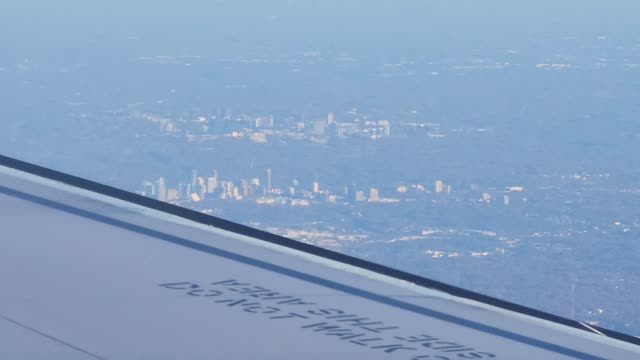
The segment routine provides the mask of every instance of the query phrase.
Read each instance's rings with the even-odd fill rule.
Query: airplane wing
[[[0,359],[400,359],[640,359],[640,339],[555,316],[288,239],[11,158],[0,157]]]

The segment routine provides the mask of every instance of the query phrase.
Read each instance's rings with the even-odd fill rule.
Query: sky
[[[467,44],[512,45],[527,42],[536,47],[536,42],[564,36],[581,36],[605,33],[626,38],[639,37],[634,14],[640,13],[640,3],[632,0],[624,1],[539,1],[526,3],[509,1],[419,1],[415,0],[351,1],[281,1],[265,0],[243,1],[121,1],[63,0],[59,1],[3,1],[0,7],[0,38],[6,51],[38,48],[53,51],[62,48],[85,47],[87,39],[93,39],[94,43],[118,49],[118,42],[131,37],[141,38],[159,49],[211,46],[238,46],[246,48],[301,46],[323,49],[359,48],[374,52],[417,51],[426,45],[452,51]]]

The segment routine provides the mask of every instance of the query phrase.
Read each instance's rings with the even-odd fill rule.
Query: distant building
[[[223,193],[227,195],[227,196],[231,196],[233,195],[233,191],[234,185],[232,181],[226,181],[221,183],[224,191]]]
[[[482,201],[486,202],[490,202],[492,198],[490,194],[486,193],[483,193],[482,197]]]
[[[218,181],[216,177],[209,177],[207,180],[207,193],[214,193],[218,186]]]
[[[291,206],[309,206],[310,204],[308,200],[302,199],[292,199],[291,202]]]
[[[203,200],[205,199],[205,195],[207,192],[207,185],[205,182],[204,178],[200,177],[198,177],[197,180],[197,187],[198,191],[197,192],[202,201]]]
[[[269,128],[274,128],[275,126],[275,119],[273,115],[270,115],[266,120],[266,126]]]
[[[379,121],[378,122],[378,127],[380,127],[381,131],[381,136],[388,137],[391,135],[390,124],[391,123],[387,120],[381,120]]]
[[[359,202],[367,200],[366,199],[366,197],[363,191],[356,191],[355,196],[355,200]]]
[[[167,201],[173,201],[177,199],[178,197],[178,190],[176,189],[172,188],[168,190],[167,195]]]
[[[144,194],[145,196],[150,197],[155,197],[156,195],[156,191],[154,183],[150,182],[146,182],[143,184]]]
[[[244,179],[241,179],[242,192],[242,196],[244,197],[248,197],[252,191],[248,181]]]
[[[437,180],[435,183],[435,189],[434,189],[436,193],[442,193],[444,190],[444,182],[441,180]]]
[[[327,125],[330,125],[334,123],[335,122],[335,118],[333,113],[331,112],[330,112],[327,117]]]
[[[267,191],[270,191],[272,187],[272,180],[271,175],[272,177],[272,172],[271,168],[268,168],[267,171]]]
[[[504,205],[507,206],[510,204],[510,197],[506,195],[504,195]]]
[[[319,191],[319,183],[318,181],[314,181],[313,184],[313,191],[314,193],[318,193]]]
[[[326,126],[325,122],[321,121],[315,121],[313,125],[312,134],[318,136],[323,136],[325,133]]]
[[[163,177],[161,177],[156,181],[157,191],[157,199],[160,201],[167,201],[167,191],[165,181]]]
[[[198,179],[197,172],[194,168],[192,171],[191,190],[193,192],[197,192],[198,186],[197,188],[198,183]]]
[[[379,193],[378,189],[374,188],[371,188],[370,191],[370,195],[368,201],[371,202],[377,202],[380,200],[379,197]]]

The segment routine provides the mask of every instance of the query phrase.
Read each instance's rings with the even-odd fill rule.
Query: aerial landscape
[[[27,41],[11,42],[0,51],[0,153],[50,167],[280,235],[577,320],[640,336],[640,125],[640,31],[632,15],[594,3],[578,6],[573,0],[556,6],[549,1],[510,10],[493,1],[464,10],[435,1],[428,7],[411,0],[400,7],[387,0],[363,9],[356,0],[335,13],[333,3],[278,7],[268,2],[248,8],[236,4],[220,7],[197,1],[204,11],[187,16],[144,1],[123,11],[107,4],[98,12],[82,8],[72,26],[59,26],[55,19],[67,10],[64,5],[32,23],[21,22],[28,14],[9,8],[0,18],[0,42],[11,36],[1,28],[19,28]],[[46,34],[36,31],[36,24],[52,28]],[[79,25],[88,31],[73,32]]]

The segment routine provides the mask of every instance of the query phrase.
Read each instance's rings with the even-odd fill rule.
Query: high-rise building
[[[218,186],[218,181],[216,177],[209,177],[207,181],[207,192],[210,193],[214,193]]]
[[[200,177],[198,177],[197,180],[198,185],[197,183],[198,194],[201,200],[203,200],[205,199],[205,195],[207,192],[207,185],[205,182],[204,178]]]
[[[224,181],[226,182],[222,182],[222,186],[225,194],[226,194],[229,196],[230,196],[234,193],[232,193],[234,186],[233,182],[231,181]]]
[[[170,188],[172,189],[168,189],[167,196],[167,201],[173,201],[177,199],[178,197],[178,190],[174,188]]]
[[[317,121],[313,123],[313,125],[312,134],[318,136],[323,136],[325,133],[326,127],[327,125],[322,121]]]
[[[156,195],[156,191],[154,183],[150,182],[145,182],[143,186],[144,186],[144,195],[148,197],[155,197]]]
[[[330,112],[327,117],[327,125],[330,125],[334,123],[335,122],[335,118],[333,113],[331,112]]]
[[[355,199],[356,201],[361,202],[366,200],[366,197],[363,191],[356,191],[355,195]]]
[[[368,201],[371,202],[378,202],[379,200],[379,193],[378,189],[375,188],[371,188],[370,191],[370,195]]]
[[[267,171],[267,191],[270,191],[272,187],[272,180],[271,175],[272,177],[272,172],[271,168],[268,168]]]
[[[266,120],[266,126],[269,128],[274,128],[275,124],[275,119],[273,115],[270,115]]]
[[[192,171],[192,172],[191,190],[194,192],[197,192],[197,183],[198,185],[197,178],[197,172],[194,168]]]
[[[251,187],[250,189],[249,182],[245,179],[241,179],[242,192],[242,196],[244,197],[248,197],[249,196],[251,192]]]
[[[506,206],[510,205],[510,197],[506,195],[504,195],[504,205]]]
[[[156,181],[157,189],[157,199],[161,201],[167,201],[167,191],[165,181],[163,177],[161,177]]]
[[[491,196],[491,195],[487,193],[483,193],[482,197],[482,201],[486,202],[490,202],[492,197]]]
[[[388,137],[391,135],[390,130],[390,122],[387,120],[381,120],[379,121],[378,122],[378,126],[380,127],[381,131],[381,136]]]
[[[319,183],[318,181],[314,181],[313,184],[313,191],[314,193],[318,193],[319,191]]]
[[[438,193],[442,193],[444,190],[444,182],[441,180],[437,180],[435,183],[435,192]]]

